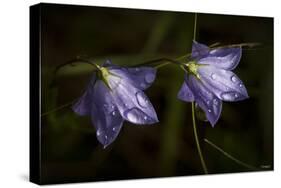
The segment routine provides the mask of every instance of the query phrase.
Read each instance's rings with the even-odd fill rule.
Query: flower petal
[[[192,48],[192,53],[191,57],[196,60],[198,60],[204,57],[209,54],[209,47],[203,44],[199,43],[195,41],[193,41]]]
[[[245,99],[248,98],[248,94],[246,89],[244,85],[240,79],[231,71],[223,70],[224,69],[219,69],[213,66],[202,66],[198,68],[198,72],[200,75],[202,81],[207,88],[212,92],[220,99],[226,101],[240,101]]]
[[[87,87],[86,91],[84,93],[72,107],[73,111],[78,114],[82,116],[89,115],[90,115],[91,112],[92,96],[94,85],[94,84],[96,81],[96,74],[94,73],[91,80],[89,85]]]
[[[149,67],[145,67],[127,68],[121,68],[123,67],[115,68],[117,67],[110,69],[110,72],[121,77],[125,80],[136,87],[142,90],[144,90],[151,86],[151,85],[154,81],[156,76],[156,69]]]
[[[120,66],[113,64],[111,60],[109,59],[105,60],[105,61],[102,65],[102,67],[106,67],[115,68],[119,68]]]
[[[181,87],[181,88],[178,93],[177,98],[178,96],[178,99],[188,102],[190,102],[194,101],[194,97],[193,93],[186,83],[187,82],[184,82]]]
[[[123,119],[119,112],[117,107],[114,102],[114,100],[110,91],[104,83],[103,81],[99,80],[95,84],[92,97],[93,99],[91,113],[91,118],[93,123],[96,128],[96,132],[97,138],[101,144],[105,147],[112,143],[116,138],[121,128],[123,123]]]
[[[210,51],[208,56],[203,58],[198,61],[198,64],[207,64],[218,67],[219,68],[227,70],[232,70],[239,64],[241,57],[242,53],[242,49],[240,48],[219,48]]]
[[[222,107],[222,103],[220,99],[219,99],[210,91],[202,84],[202,82],[195,77],[191,75],[185,79],[186,82],[191,89],[193,91],[196,103],[200,106],[205,113],[208,120],[211,124],[213,126],[216,124],[220,116]]]
[[[122,117],[128,121],[135,124],[152,124],[158,122],[157,114],[156,113],[151,103],[143,91],[137,88],[133,85],[131,83],[128,79],[123,79],[122,77],[121,81],[118,82],[118,86],[113,89],[112,90],[112,95],[119,110]],[[117,79],[116,77],[112,76],[109,79],[109,83],[113,82],[114,85],[116,83],[115,79]]]

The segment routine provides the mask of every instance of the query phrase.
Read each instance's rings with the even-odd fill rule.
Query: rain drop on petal
[[[232,76],[231,79],[232,82],[236,82],[237,80],[238,79],[234,76]]]
[[[216,74],[212,73],[211,76],[211,78],[215,80],[216,78]]]
[[[139,91],[136,93],[136,98],[138,103],[140,106],[145,108],[149,106],[148,105],[149,102],[146,96],[143,92]]]
[[[213,103],[214,105],[218,105],[218,100],[217,99],[213,99]]]
[[[145,77],[145,81],[148,83],[152,83],[154,81],[155,77],[155,75],[151,73],[147,74]]]

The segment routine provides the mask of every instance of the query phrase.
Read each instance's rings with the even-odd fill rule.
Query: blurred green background
[[[97,141],[94,128],[89,117],[79,117],[68,106],[52,113],[42,116],[42,177],[44,183],[54,183],[99,180],[109,180],[190,175],[203,174],[193,134],[191,112],[191,104],[183,102],[177,99],[177,93],[183,81],[184,72],[178,67],[174,65],[168,65],[158,70],[155,82],[146,92],[157,112],[160,122],[149,126],[140,126],[125,122],[121,131],[115,142],[105,149]],[[91,76],[92,67],[85,65],[61,68],[54,83],[54,68],[78,56],[93,58],[98,64],[109,58],[118,65],[133,65],[161,57],[176,58],[190,52],[193,34],[194,13],[172,12],[78,6],[54,5],[42,4],[42,25],[41,29],[42,45],[42,113],[49,112],[80,97]],[[198,132],[203,154],[210,173],[244,172],[250,170],[236,164],[203,141],[207,138],[226,151],[241,160],[257,167],[264,166],[263,170],[273,170],[273,18],[251,17],[208,14],[198,14],[197,34],[196,41],[209,45],[218,42],[222,44],[228,44],[248,42],[259,42],[261,46],[244,50],[240,64],[234,71],[243,81],[248,91],[250,98],[244,101],[233,103],[223,103],[222,115],[214,128],[207,122],[197,120]]]

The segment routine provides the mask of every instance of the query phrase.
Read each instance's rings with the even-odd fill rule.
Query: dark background
[[[159,177],[203,174],[193,134],[191,112],[191,104],[183,102],[177,99],[177,93],[183,81],[184,72],[178,67],[174,65],[168,65],[158,70],[155,82],[146,92],[156,110],[160,123],[148,126],[140,126],[125,122],[121,131],[115,142],[105,149],[97,141],[94,128],[89,117],[81,117],[75,114],[68,106],[56,111],[53,110],[78,98],[86,86],[91,76],[91,67],[86,65],[74,66],[69,66],[60,70],[54,82],[54,68],[78,56],[93,58],[96,62],[101,64],[105,59],[110,59],[115,63],[121,65],[131,65],[162,57],[175,58],[179,57],[190,52],[193,34],[194,13],[172,12],[79,6],[54,5],[42,4],[41,30],[42,44],[42,144],[42,183],[54,183],[99,180],[110,180],[153,177]],[[205,137],[237,158],[262,170],[273,170],[273,19],[269,18],[207,14],[198,13],[197,34],[196,41],[209,45],[218,42],[222,44],[229,44],[249,42],[259,42],[260,46],[244,49],[240,64],[234,71],[244,83],[248,91],[250,98],[241,102],[229,103],[224,102],[221,116],[214,129],[208,122],[197,120],[198,132],[203,154],[210,173],[244,172],[251,170],[237,164],[203,141]]]

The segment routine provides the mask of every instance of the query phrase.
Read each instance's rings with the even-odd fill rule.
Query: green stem
[[[165,66],[165,65],[170,64],[169,62],[165,62],[165,63],[157,65],[157,66],[154,67],[157,69],[158,69]]]
[[[204,139],[204,141],[217,150],[227,157],[235,162],[240,165],[246,168],[253,170],[259,170],[259,169],[246,163],[241,161],[229,154],[219,147],[217,146],[213,143],[207,139]]]
[[[196,126],[195,113],[194,101],[193,103],[192,101],[192,113],[193,127],[195,139],[198,152],[202,166],[205,174],[208,174],[208,171],[204,160],[200,146],[200,144],[198,138]]]
[[[148,65],[156,67],[156,68],[161,67],[168,64],[184,65],[184,64],[176,60],[171,59],[167,58],[158,58],[160,59],[156,59],[148,61],[147,61],[143,63],[131,66],[134,67],[146,66]],[[159,64],[160,62],[164,62],[160,64]]]
[[[62,68],[65,66],[70,65],[74,66],[74,63],[83,63],[88,64],[94,67],[96,69],[94,70],[99,70],[99,66],[91,61],[92,60],[86,59],[81,58],[79,57],[75,57],[77,58],[67,61],[67,62],[56,67],[55,71],[54,72],[56,77],[57,72]]]
[[[45,112],[41,114],[41,117],[48,115],[52,113],[60,110],[64,108],[72,105],[74,101],[67,103],[56,108],[49,111]]]
[[[193,40],[197,39],[196,38],[196,34],[197,22],[197,13],[195,13],[194,22],[194,27],[193,36]]]

